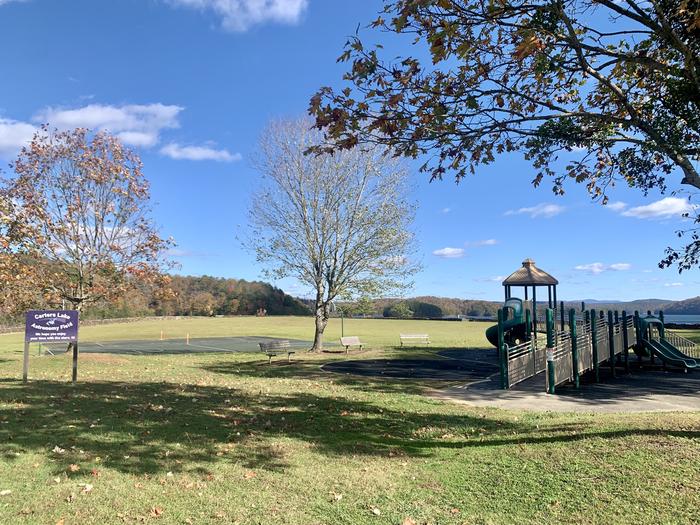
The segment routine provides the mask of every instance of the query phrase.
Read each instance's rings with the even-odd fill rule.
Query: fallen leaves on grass
[[[380,509],[376,507],[372,507],[371,511],[375,516],[379,516],[381,515],[381,511]]]
[[[409,517],[407,517],[403,520],[402,525],[417,525],[417,522],[411,518]]]
[[[163,512],[163,509],[159,507],[155,506],[151,508],[150,515],[153,517],[157,517],[155,518],[162,516]]]
[[[254,471],[247,471],[244,475],[244,479],[248,480],[249,479],[255,478],[257,475]]]
[[[73,472],[77,472],[80,470],[80,466],[76,464],[70,464],[68,468],[69,471],[75,473]]]
[[[0,491],[0,496],[7,496],[11,494],[12,492],[12,491],[8,489],[5,489]]]

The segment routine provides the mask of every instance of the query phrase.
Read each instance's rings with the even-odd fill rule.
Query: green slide
[[[517,344],[525,340],[526,332],[526,327],[524,322],[519,319],[511,319],[504,322],[504,341],[510,345]],[[487,340],[494,346],[498,347],[498,325],[495,325],[488,328],[485,333]]]
[[[700,366],[696,360],[684,354],[667,341],[660,340],[658,341],[643,339],[642,341],[645,350],[659,357],[664,363],[686,369],[692,369],[700,367]]]
[[[525,341],[527,332],[525,323],[523,317],[523,311],[522,300],[518,298],[511,298],[505,301],[504,308],[507,312],[507,320],[503,321],[504,340],[507,344],[512,345]],[[488,328],[485,333],[487,339],[493,346],[498,347],[498,324]]]

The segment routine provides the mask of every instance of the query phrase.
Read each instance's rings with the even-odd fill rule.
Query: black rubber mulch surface
[[[477,361],[491,363],[497,367],[498,365],[498,357],[496,349],[451,349],[439,351],[438,350],[437,355],[453,359],[468,361]]]
[[[485,378],[497,371],[497,366],[488,363],[450,359],[433,360],[429,359],[375,359],[371,360],[358,360],[340,361],[324,364],[322,369],[329,372],[349,374],[370,377],[380,377],[414,379],[457,380]]]

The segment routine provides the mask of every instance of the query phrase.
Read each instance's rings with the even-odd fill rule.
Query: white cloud
[[[695,205],[691,205],[688,199],[674,197],[667,197],[647,205],[634,207],[623,212],[622,215],[625,216],[647,219],[678,217],[685,213],[691,213],[698,207]]]
[[[632,264],[628,263],[614,263],[609,266],[610,270],[621,271],[625,271],[630,269]]]
[[[627,206],[628,205],[624,202],[620,201],[617,201],[606,204],[607,208],[613,211],[619,212],[620,211],[624,210]]]
[[[0,118],[0,157],[5,158],[12,158],[18,153],[20,149],[30,141],[37,130],[36,127],[28,123],[7,119]]]
[[[27,0],[0,0],[0,6],[13,2],[23,2]]]
[[[473,279],[476,281],[479,282],[501,282],[508,276],[499,275],[498,275],[490,277]]]
[[[161,130],[179,127],[178,115],[184,108],[180,106],[156,103],[145,105],[124,105],[120,106],[93,104],[74,109],[54,108],[49,107],[36,114],[33,119],[36,122],[47,123],[52,127],[60,129],[69,129],[80,127],[109,132],[115,135],[124,143],[128,145],[142,147],[152,147],[159,142]]]
[[[565,209],[564,207],[556,204],[541,203],[531,207],[525,207],[514,210],[508,210],[504,215],[510,215],[527,214],[532,218],[542,217],[546,218],[550,218],[562,213]]]
[[[446,248],[439,249],[432,252],[433,255],[443,258],[462,258],[465,254],[465,250],[462,248],[444,247]]]
[[[466,242],[465,245],[468,246],[476,247],[487,246],[492,246],[498,244],[498,241],[495,239],[484,239],[486,240],[470,241]]]
[[[165,0],[169,5],[197,9],[203,11],[211,11],[221,19],[222,27],[227,30],[239,32],[244,31],[252,26],[269,22],[288,24],[297,24],[308,6],[308,0]]]
[[[240,153],[231,153],[225,149],[217,149],[207,146],[183,146],[176,143],[169,143],[160,149],[160,153],[173,159],[180,160],[194,160],[192,161],[209,160],[223,162],[228,162],[237,161],[241,159]]]
[[[446,214],[451,212],[451,208],[447,207],[446,207],[441,210],[441,213]]]
[[[683,285],[683,283],[679,282],[672,282],[668,283],[665,283],[664,286],[667,287],[682,287]]]
[[[598,262],[593,263],[578,265],[574,267],[575,270],[584,271],[596,275],[610,270],[615,271],[625,271],[630,269],[632,265],[629,263],[616,263],[608,265]]]

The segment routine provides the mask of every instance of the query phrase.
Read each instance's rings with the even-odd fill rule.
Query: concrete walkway
[[[559,387],[554,395],[546,394],[543,374],[522,383],[509,390],[500,389],[497,375],[485,380],[432,392],[433,396],[440,399],[482,407],[496,407],[505,409],[520,410],[564,412],[599,412],[603,413],[624,412],[687,411],[700,411],[700,371],[685,373],[678,371],[669,371],[645,369],[635,369],[629,374],[613,378],[608,369],[601,369],[601,381],[597,383],[582,383],[580,390],[568,385]]]

